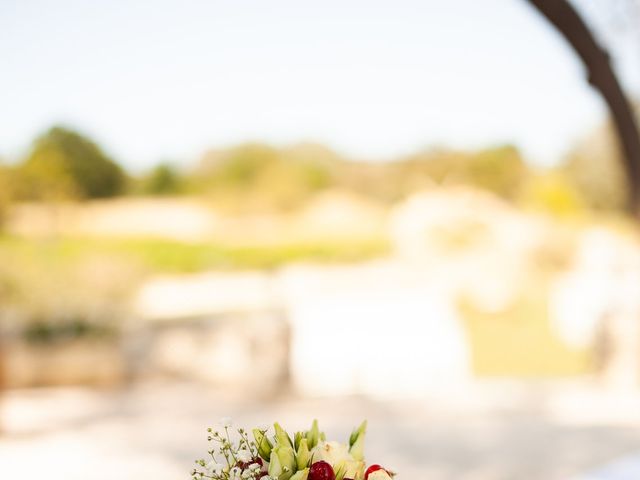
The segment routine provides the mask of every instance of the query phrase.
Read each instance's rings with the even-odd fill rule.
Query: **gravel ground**
[[[344,438],[363,417],[369,420],[367,453],[370,461],[387,465],[400,472],[399,479],[430,480],[495,480],[499,479],[536,480],[573,479],[640,450],[640,397],[637,393],[621,395],[606,394],[583,385],[534,385],[511,383],[486,384],[439,392],[425,398],[409,400],[376,400],[360,398],[304,399],[289,395],[271,399],[243,398],[194,384],[148,383],[121,390],[102,391],[74,388],[9,391],[2,398],[2,432],[0,436],[0,478],[46,478],[50,480],[122,480],[147,478],[156,480],[187,479],[194,459],[203,455],[207,448],[205,429],[222,416],[232,416],[237,425],[267,424],[276,419],[290,429],[306,428],[311,418],[318,418],[329,437]]]

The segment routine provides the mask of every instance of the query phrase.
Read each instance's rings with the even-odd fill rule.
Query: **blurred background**
[[[559,34],[524,0],[352,2],[241,1],[0,1],[0,477],[40,475],[50,479],[187,479],[194,460],[206,452],[206,428],[225,415],[246,426],[279,421],[289,429],[304,428],[317,417],[329,436],[344,436],[365,417],[369,419],[368,459],[399,471],[400,478],[461,480],[639,478],[606,473],[632,468],[640,451],[640,251],[638,220],[625,213],[626,183],[607,107],[585,81],[584,68]],[[571,0],[612,58],[612,63],[631,101],[640,97],[640,4],[634,0]]]

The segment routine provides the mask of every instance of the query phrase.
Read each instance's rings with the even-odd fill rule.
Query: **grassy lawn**
[[[548,314],[546,293],[538,291],[525,294],[509,308],[499,313],[483,313],[464,301],[461,306],[471,349],[474,373],[481,376],[556,377],[584,374],[588,372],[591,364],[589,351],[570,349],[557,338],[552,330]]]
[[[59,238],[48,240],[40,240],[5,236],[0,238],[0,260],[51,267],[75,264],[91,257],[117,258],[131,262],[153,272],[186,273],[216,269],[220,270],[249,269],[272,269],[294,261],[335,262],[351,262],[369,259],[386,254],[389,250],[389,243],[384,239],[371,239],[328,242],[288,243],[261,245],[238,245],[218,243],[184,243],[176,241],[156,239]]]

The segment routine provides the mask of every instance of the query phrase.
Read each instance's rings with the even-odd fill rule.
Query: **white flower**
[[[233,424],[232,419],[229,417],[224,417],[220,419],[220,423],[224,428],[228,428],[232,426]]]
[[[223,468],[223,465],[213,460],[208,463],[207,462],[206,467],[205,467],[210,475],[214,473],[217,474],[221,473]]]
[[[386,470],[382,469],[380,469],[369,474],[368,476],[368,480],[391,480],[392,478],[387,472]]]
[[[252,456],[251,452],[245,449],[242,449],[237,452],[236,457],[240,462],[247,463],[251,461],[253,457]]]
[[[318,461],[325,461],[333,466],[342,461],[352,461],[354,460],[352,456],[349,452],[349,448],[346,444],[342,444],[338,442],[331,442],[321,441],[311,452],[314,463]]]
[[[260,464],[258,463],[251,463],[248,468],[253,471],[260,470],[261,468]]]

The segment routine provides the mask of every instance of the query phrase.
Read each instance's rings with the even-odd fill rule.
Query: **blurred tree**
[[[227,150],[212,152],[206,155],[194,175],[194,182],[201,191],[209,192],[217,202],[233,209],[266,210],[295,208],[315,193],[330,186],[333,180],[332,163],[333,159],[326,149],[309,145],[292,147],[288,149],[279,149],[259,143],[248,143]]]
[[[11,172],[9,168],[0,163],[0,230],[3,228],[13,196],[13,183],[11,180]]]
[[[464,175],[470,184],[490,191],[508,199],[514,199],[519,192],[525,179],[530,173],[518,150],[512,146],[505,146],[484,150],[471,156],[464,167],[466,171]]]
[[[125,181],[125,175],[121,167],[103,153],[97,145],[87,138],[71,130],[59,127],[54,127],[35,140],[31,153],[19,168],[21,183],[21,196],[31,199],[46,200],[57,200],[73,198],[97,198],[114,196],[122,191]]]
[[[608,120],[605,124],[601,126],[575,145],[568,155],[562,167],[563,173],[573,182],[588,206],[594,209],[604,211],[623,211],[629,202],[629,184],[626,179],[621,152],[612,121]],[[635,117],[640,120],[640,105],[635,104]]]
[[[303,144],[281,149],[261,144],[252,143],[225,150],[208,153],[189,181],[196,186],[196,190],[210,193],[216,202],[233,209],[288,209],[296,207],[318,192],[328,188],[345,190],[386,203],[393,203],[412,193],[430,188],[434,185],[468,185],[487,190],[509,200],[516,199],[522,186],[531,172],[517,149],[509,145],[490,148],[476,152],[464,152],[440,149],[427,150],[389,162],[366,162],[348,161],[326,148],[315,144]]]
[[[399,187],[401,196],[417,190],[428,188],[433,184],[444,185],[468,185],[490,191],[506,199],[513,200],[517,195],[526,178],[530,173],[526,164],[519,152],[515,147],[507,145],[483,150],[476,152],[459,152],[447,150],[434,150],[422,152],[401,160],[389,166],[391,173],[388,178],[392,179]]]
[[[214,183],[227,188],[251,188],[255,187],[264,172],[278,163],[278,153],[276,149],[266,145],[255,143],[251,143],[238,146],[224,153],[214,160],[211,173]]]
[[[184,183],[184,179],[174,166],[168,163],[161,163],[152,169],[142,182],[142,189],[143,193],[153,195],[169,195],[182,193],[185,188]]]

